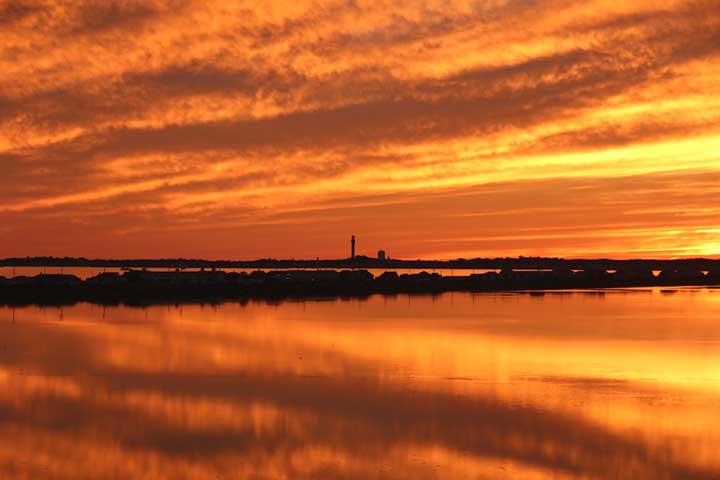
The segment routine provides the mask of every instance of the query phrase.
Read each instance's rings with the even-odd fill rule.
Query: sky
[[[0,257],[45,255],[127,258],[181,257],[219,259],[347,257],[351,233],[358,237],[357,253],[374,256],[381,247],[393,258],[463,258],[504,256],[633,257],[671,258],[720,255],[720,0],[677,1],[555,0],[315,0],[229,2],[219,0],[111,1],[0,0]]]

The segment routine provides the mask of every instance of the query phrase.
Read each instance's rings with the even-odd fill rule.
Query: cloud
[[[269,2],[252,10],[218,2],[148,2],[14,3],[3,6],[1,18],[7,25],[0,57],[0,159],[2,166],[0,218],[7,222],[10,211],[70,213],[82,224],[95,221],[69,205],[114,201],[117,222],[126,221],[119,199],[125,199],[125,213],[157,211],[180,221],[190,209],[200,217],[222,210],[223,197],[249,199],[246,208],[284,213],[284,204],[332,195],[424,193],[428,199],[436,189],[536,178],[542,171],[537,162],[550,162],[557,178],[576,169],[602,183],[604,178],[684,169],[716,170],[711,150],[681,150],[690,140],[707,138],[719,132],[720,92],[714,84],[720,17],[710,1],[637,2],[630,6],[596,0],[581,6],[568,0],[545,2],[397,2],[368,5],[345,1],[282,5]],[[614,159],[581,162],[574,156],[626,150],[626,174]],[[661,144],[679,155],[675,160],[663,157]],[[648,145],[659,147],[647,158]]]
[[[20,1],[8,2],[0,5],[0,25],[11,25],[20,22],[38,12],[41,10],[38,6],[31,3],[27,3]]]

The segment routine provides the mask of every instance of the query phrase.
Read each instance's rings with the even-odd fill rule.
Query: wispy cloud
[[[434,247],[441,240],[452,254],[498,253],[500,249],[461,240],[507,228],[514,252],[558,254],[650,251],[708,253],[707,240],[691,237],[671,242],[662,235],[677,219],[670,212],[696,201],[685,179],[719,174],[720,90],[716,81],[720,56],[720,12],[713,1],[616,2],[594,1],[390,2],[264,2],[248,5],[181,0],[149,2],[10,2],[0,6],[0,221],[12,227],[1,236],[12,245],[6,254],[85,254],[86,239],[117,235],[119,244],[138,245],[137,250],[108,248],[107,255],[158,255],[139,240],[149,234],[176,246],[178,254],[213,257],[221,254],[212,246],[197,247],[198,228],[222,225],[221,243],[235,246],[222,256],[266,256],[341,255],[344,244],[314,243],[318,237],[341,239],[350,231],[375,238],[371,246],[392,245],[397,256],[443,254]],[[625,179],[619,195],[634,191],[646,204],[613,206],[596,203],[570,244],[557,238],[528,239],[519,227],[537,214],[513,214],[514,227],[502,212],[531,210],[537,202],[526,182],[539,180],[565,192],[580,177],[588,188],[574,191],[568,206],[597,202],[595,192]],[[367,217],[355,200],[367,196],[382,211],[395,211],[419,221],[415,209],[404,201],[439,202],[439,209],[423,211],[428,225],[444,225],[443,230],[425,228],[430,241],[416,247],[403,240],[410,233]],[[652,207],[658,211],[603,247],[589,239],[588,232],[603,230],[604,216]],[[285,245],[281,219],[288,218],[287,232],[294,231],[298,214],[313,233],[295,250]],[[655,199],[645,195],[645,184],[668,173],[677,194]],[[66,242],[16,241],[41,232],[48,214]],[[489,192],[499,182],[523,199],[510,209]],[[716,219],[698,210],[684,217],[688,228],[703,228]],[[468,215],[483,213],[483,226],[468,225]],[[348,204],[341,216],[325,212],[340,204]],[[262,254],[255,249],[257,235],[267,239]],[[113,213],[105,218],[92,213],[101,206]],[[454,196],[453,190],[475,192],[475,197]],[[298,212],[297,205],[327,205]],[[657,232],[637,237],[633,231]]]

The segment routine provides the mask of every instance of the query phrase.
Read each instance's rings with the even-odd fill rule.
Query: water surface
[[[374,296],[366,300],[164,306],[140,308],[81,305],[59,308],[0,308],[0,446],[0,478],[294,479],[329,478],[720,478],[720,290],[691,288],[615,290],[567,293],[447,294],[440,296]]]

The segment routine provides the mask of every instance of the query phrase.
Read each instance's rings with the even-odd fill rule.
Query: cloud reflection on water
[[[717,478],[720,466],[713,456],[720,439],[708,426],[720,424],[716,406],[720,397],[711,384],[673,385],[683,368],[696,368],[691,349],[720,307],[713,291],[694,296],[629,295],[545,297],[542,301],[522,295],[507,298],[461,295],[394,302],[375,296],[366,303],[346,302],[268,305],[223,305],[216,309],[151,307],[147,323],[132,320],[146,312],[121,309],[111,313],[128,321],[100,321],[98,308],[84,305],[64,310],[62,322],[36,309],[22,310],[16,322],[0,322],[0,430],[4,438],[17,438],[0,447],[0,474],[21,478],[141,476],[147,478],[391,478],[405,477],[430,478],[567,477]],[[595,338],[580,325],[567,325],[590,349],[573,369],[573,342],[558,327],[562,319],[539,329],[538,320],[569,309],[568,302],[578,317],[594,317]],[[611,324],[611,311],[635,315],[642,309],[653,315],[655,328],[644,341],[631,328]],[[680,342],[664,340],[689,302],[697,308]],[[677,364],[667,381],[656,374],[663,369],[642,362],[654,361],[675,351],[665,364]],[[717,356],[717,333],[697,348],[707,362]],[[657,353],[613,358],[610,345],[620,355],[633,350]],[[615,377],[607,374],[624,361],[626,368]],[[650,318],[637,318],[636,327],[647,327]]]

